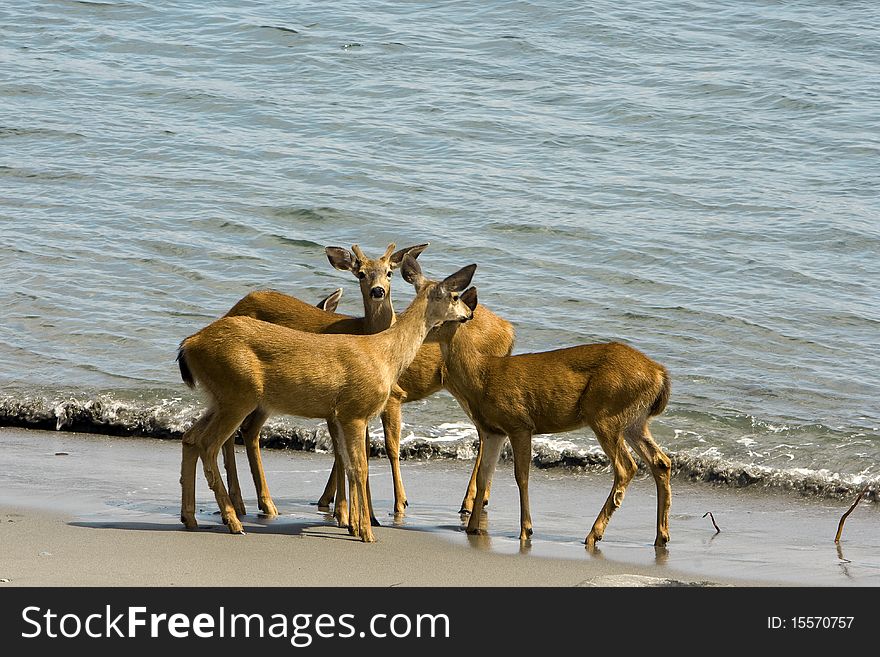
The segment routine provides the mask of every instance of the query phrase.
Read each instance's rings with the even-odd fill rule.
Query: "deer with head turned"
[[[476,483],[476,501],[467,526],[468,533],[479,533],[484,493],[490,484],[506,436],[510,440],[520,501],[521,541],[530,537],[533,531],[529,508],[528,483],[533,434],[561,433],[589,425],[610,461],[614,476],[613,488],[584,542],[591,550],[602,537],[613,512],[621,505],[626,489],[638,469],[627,448],[628,444],[650,469],[658,490],[655,546],[663,546],[669,541],[668,518],[671,499],[670,479],[671,461],[654,441],[648,427],[649,419],[663,412],[670,394],[670,380],[667,369],[633,348],[620,343],[588,344],[550,351],[498,357],[487,355],[474,347],[470,325],[447,324],[437,330],[447,374],[446,386],[475,424],[484,448]],[[470,308],[477,307],[477,289],[471,288],[460,297]]]
[[[411,364],[430,329],[448,321],[463,322],[473,317],[473,310],[459,299],[459,293],[469,285],[477,265],[468,265],[440,282],[425,279],[415,258],[406,254],[401,267],[403,278],[414,286],[417,294],[409,307],[388,330],[372,335],[326,334],[307,333],[243,316],[222,318],[182,341],[177,356],[182,379],[190,386],[200,385],[208,396],[208,410],[184,433],[181,472],[182,499],[181,520],[188,529],[197,527],[195,515],[195,480],[197,460],[201,459],[209,486],[214,492],[223,520],[233,534],[244,532],[219,473],[216,459],[223,444],[248,415],[258,410],[262,415],[285,414],[324,419],[337,429],[337,449],[343,461],[350,488],[349,532],[365,542],[374,542],[367,491],[367,456],[363,437],[368,420],[383,409],[399,376]]]

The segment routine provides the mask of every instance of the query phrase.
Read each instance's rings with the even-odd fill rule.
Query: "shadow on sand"
[[[282,535],[355,541],[360,540],[348,534],[346,529],[337,527],[324,521],[292,521],[287,519],[280,521],[245,516],[242,520],[246,534]],[[107,521],[75,521],[67,523],[71,526],[95,529],[111,529],[135,531],[205,533],[229,534],[225,525],[209,521],[201,523],[198,529],[190,530],[185,529],[179,523],[167,522],[131,521],[109,520]]]

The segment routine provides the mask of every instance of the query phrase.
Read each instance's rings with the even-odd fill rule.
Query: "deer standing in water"
[[[445,322],[471,320],[474,310],[459,299],[459,292],[469,285],[477,265],[468,265],[440,282],[425,279],[415,258],[405,254],[401,267],[403,278],[417,289],[415,299],[392,327],[374,335],[321,334],[299,331],[245,316],[223,317],[181,342],[177,356],[183,382],[191,386],[200,385],[208,395],[208,410],[184,433],[181,472],[182,501],[181,520],[187,528],[195,528],[195,478],[197,461],[201,459],[209,486],[213,491],[224,521],[232,534],[244,532],[218,470],[217,457],[224,443],[248,416],[256,412],[265,417],[278,413],[324,419],[337,430],[337,450],[343,461],[350,488],[349,532],[365,542],[374,542],[367,491],[367,456],[364,439],[367,422],[384,408],[398,379],[416,356],[429,330]]]
[[[533,532],[529,508],[528,483],[533,434],[561,433],[589,425],[611,463],[614,475],[613,488],[584,542],[591,550],[601,539],[612,514],[621,504],[627,487],[638,469],[627,448],[627,443],[649,467],[657,487],[657,521],[655,546],[664,546],[669,540],[668,519],[671,497],[670,481],[671,461],[654,441],[648,427],[649,419],[663,412],[670,396],[670,381],[667,369],[631,347],[619,343],[589,344],[544,352],[492,357],[475,348],[470,324],[446,324],[437,331],[447,375],[446,385],[476,426],[484,449],[476,480],[476,501],[467,526],[468,533],[479,533],[484,493],[489,488],[505,437],[510,439],[520,500],[521,540],[529,538]],[[477,307],[477,289],[471,288],[460,297],[470,308]]]

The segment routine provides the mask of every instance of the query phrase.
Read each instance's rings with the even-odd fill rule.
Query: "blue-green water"
[[[0,5],[0,382],[4,423],[92,421],[91,430],[176,433],[197,414],[200,400],[180,383],[174,359],[177,342],[221,314],[248,291],[272,286],[310,301],[344,285],[343,312],[360,313],[355,279],[329,268],[322,246],[359,244],[375,255],[388,244],[432,243],[420,260],[427,274],[438,276],[475,261],[481,301],[517,326],[517,353],[612,339],[627,341],[670,367],[674,397],[653,431],[675,460],[680,476],[778,486],[830,495],[848,493],[879,477],[880,255],[880,17],[873,2],[669,2],[597,3],[515,2],[74,2],[55,0]],[[475,435],[448,394],[405,407],[407,446],[469,459]],[[588,430],[536,440],[537,459],[552,467],[566,455],[587,461],[598,446]],[[273,425],[280,434],[316,425],[289,418]],[[395,277],[396,306],[404,308],[412,292]]]

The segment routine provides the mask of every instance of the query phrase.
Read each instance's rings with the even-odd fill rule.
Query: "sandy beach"
[[[471,464],[452,460],[406,461],[401,465],[410,503],[406,518],[392,519],[390,471],[383,459],[371,459],[371,482],[379,526],[376,544],[364,545],[350,537],[312,504],[322,488],[332,460],[325,454],[264,450],[267,477],[281,516],[271,520],[258,516],[243,452],[239,451],[239,467],[249,513],[244,522],[247,536],[230,536],[215,513],[216,506],[200,471],[198,489],[199,531],[184,531],[178,521],[179,442],[24,430],[0,429],[0,525],[2,586],[673,586],[875,586],[880,584],[880,540],[876,530],[876,508],[862,506],[848,519],[841,545],[832,542],[844,505],[774,493],[723,489],[673,480],[672,541],[666,550],[653,548],[655,498],[652,480],[641,475],[630,487],[623,506],[614,517],[597,554],[587,553],[581,542],[610,487],[610,476],[533,469],[530,488],[536,536],[525,546],[518,541],[518,503],[510,463],[499,464],[487,518],[488,537],[467,537],[457,511]],[[705,512],[711,510],[722,531],[717,534]]]

